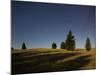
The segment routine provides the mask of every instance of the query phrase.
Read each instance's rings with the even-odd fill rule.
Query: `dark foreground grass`
[[[89,62],[90,64],[91,59],[89,59],[87,58],[92,56],[90,55],[82,55],[79,52],[74,53],[72,52],[68,53],[64,52],[66,53],[62,53],[54,51],[55,52],[43,52],[42,55],[40,51],[40,53],[33,53],[35,52],[31,53],[33,52],[29,53],[30,52],[26,53],[28,52],[24,53],[18,53],[12,54],[12,74],[20,74],[31,73],[35,73],[50,72],[65,71],[80,70],[81,70],[81,67],[86,66]],[[68,59],[66,58],[70,58],[73,57],[73,59],[66,60]],[[77,55],[81,55],[80,57]],[[76,55],[77,57],[75,57]],[[93,69],[92,67],[91,69]]]

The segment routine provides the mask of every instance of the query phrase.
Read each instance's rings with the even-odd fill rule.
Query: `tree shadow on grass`
[[[80,68],[88,64],[89,62],[90,64],[90,59],[87,58],[92,56],[90,55],[85,55],[87,56],[82,56],[74,59],[72,60],[66,61],[58,64],[58,68],[54,69],[56,72],[56,70],[61,71],[69,71],[76,70],[80,70]]]
[[[50,54],[48,53],[48,54],[40,54],[39,52],[38,54],[40,54],[40,55],[35,54],[34,53],[30,55],[31,54],[27,55],[27,53],[26,53],[23,55],[23,53],[22,54],[19,54],[19,53],[18,54],[15,54],[16,55],[12,54],[12,65],[13,63],[20,62],[20,63],[23,63],[24,61],[34,61],[35,62],[35,60],[38,60],[36,61],[37,64],[37,61],[40,62],[41,65],[41,62],[45,62],[46,61],[47,62],[47,61],[50,61],[51,62],[51,61],[56,61],[60,59],[62,59],[67,57],[70,57],[75,55],[77,55],[81,53],[55,53],[55,54]],[[54,53],[54,52],[53,52]],[[25,54],[26,54],[26,55]],[[39,64],[39,63],[38,63]]]
[[[47,72],[51,72],[64,71],[69,71],[78,70],[82,70],[80,68],[86,65],[90,62],[90,59],[86,59],[91,56],[90,55],[86,56],[84,56],[76,58],[76,59],[63,62],[56,64],[52,66],[53,63],[47,62],[49,63],[42,64],[34,68],[34,71],[30,73],[38,73]]]
[[[67,58],[78,54],[76,53],[77,54],[73,53],[75,54],[72,53],[68,54],[60,53],[62,54],[57,54],[47,55],[49,54],[44,55],[40,55],[35,57],[27,58],[28,59],[24,58],[22,60],[24,61],[25,60],[29,61],[30,59],[30,62],[27,62],[25,63],[21,61],[20,64],[15,64],[15,61],[12,61],[12,74],[20,74],[31,73],[35,73],[50,72],[65,71],[80,70],[79,68],[83,66],[84,66],[90,62],[90,59],[86,59],[91,56],[90,55],[84,56],[79,57],[72,60],[67,61],[59,63],[56,64],[56,61],[59,60],[64,60],[62,59]],[[17,60],[18,62],[20,61],[18,60]],[[19,58],[20,60],[20,57]]]

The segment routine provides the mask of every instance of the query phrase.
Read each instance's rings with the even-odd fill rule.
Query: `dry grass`
[[[69,51],[62,49],[51,49],[43,48],[39,48],[37,49],[25,49],[27,50],[16,49],[12,51],[12,72],[13,74],[26,73],[33,73],[48,72],[63,71],[78,70],[93,69],[97,68],[96,67],[96,50],[94,49],[90,50],[92,51],[87,51],[83,49],[78,49],[74,51]]]

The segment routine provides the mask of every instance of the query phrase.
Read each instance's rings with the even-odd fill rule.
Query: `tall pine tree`
[[[70,30],[65,41],[65,46],[67,50],[75,50],[75,40],[73,34],[72,36],[72,31]]]

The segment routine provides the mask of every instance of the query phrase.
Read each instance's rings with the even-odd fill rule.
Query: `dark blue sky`
[[[79,48],[84,48],[85,44],[86,38],[89,37],[93,48],[94,46],[95,48],[96,36],[96,20],[95,22],[96,16],[96,7],[94,6],[84,6],[76,5],[58,4],[40,3],[32,2],[14,1],[12,1],[12,15],[11,13],[12,19],[12,47],[16,48],[20,48],[22,44],[23,40],[25,42],[28,48],[51,48],[51,46],[52,42],[56,42],[59,49],[61,41],[65,41],[68,31],[71,29],[76,40],[76,47]]]

